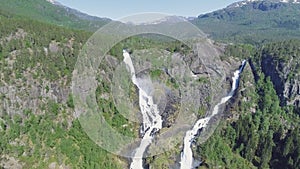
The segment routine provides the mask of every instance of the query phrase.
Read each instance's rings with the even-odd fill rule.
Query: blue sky
[[[117,19],[125,17],[136,13],[153,12],[165,13],[168,14],[182,16],[190,16],[194,17],[204,13],[210,12],[219,9],[223,8],[232,3],[238,1],[236,0],[183,0],[126,0],[128,1],[120,0],[55,0],[67,6],[95,16],[112,18],[113,19]]]

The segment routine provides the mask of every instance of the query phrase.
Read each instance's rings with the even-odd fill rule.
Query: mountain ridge
[[[117,66],[123,61],[122,49],[127,49],[135,56],[144,56],[147,64],[135,60],[135,68],[144,70],[139,76],[149,73],[154,82],[164,82],[167,87],[159,88],[159,93],[167,89],[166,99],[167,103],[163,103],[163,116],[166,120],[165,131],[174,124],[179,109],[182,105],[178,96],[171,93],[171,89],[180,89],[175,76],[170,76],[169,72],[183,73],[183,67],[177,66],[177,62],[172,63],[174,69],[161,69],[162,61],[152,59],[158,57],[163,59],[167,55],[183,60],[189,69],[183,81],[195,80],[194,93],[201,97],[201,108],[193,110],[191,119],[201,118],[207,115],[211,102],[218,102],[218,98],[210,96],[209,88],[211,75],[199,55],[220,53],[220,59],[213,60],[209,67],[214,73],[225,70],[224,83],[220,82],[215,85],[221,87],[222,92],[215,94],[220,95],[230,88],[232,74],[238,67],[241,60],[247,59],[250,66],[246,66],[241,76],[236,94],[225,107],[225,111],[209,124],[218,127],[204,144],[201,138],[207,132],[199,131],[199,139],[193,140],[192,150],[196,160],[202,161],[200,168],[254,168],[291,169],[300,168],[300,127],[300,97],[300,40],[284,40],[299,37],[298,12],[298,4],[291,3],[253,2],[241,7],[222,9],[197,18],[200,22],[199,27],[212,35],[214,39],[225,43],[214,42],[218,49],[205,52],[206,46],[190,50],[181,43],[155,38],[131,37],[115,45],[101,63],[95,77],[97,88],[94,93],[99,112],[108,125],[120,133],[129,137],[138,138],[140,134],[140,123],[131,121],[122,113],[113,97],[112,91],[119,87],[110,84],[116,79],[122,84],[119,89],[127,93],[120,98],[128,97],[128,101],[133,101],[134,111],[138,105],[137,88],[126,80],[131,76]],[[56,9],[64,10],[45,0],[10,1],[2,0],[5,4],[0,7],[0,137],[0,168],[92,168],[115,169],[129,168],[131,159],[116,156],[103,149],[87,135],[76,113],[74,97],[72,90],[72,77],[79,53],[96,27],[84,26],[84,24],[93,23],[85,20],[79,20],[83,27],[78,27],[78,18],[73,13],[66,16],[57,15]],[[144,159],[145,166],[153,168],[178,168],[183,138],[178,138],[180,144],[170,151]],[[158,142],[155,138],[149,150],[157,148]],[[166,19],[167,24],[180,21],[172,18]],[[156,138],[162,139],[164,132],[156,134]],[[147,69],[150,62],[156,65],[153,69]],[[107,138],[107,141],[113,143],[119,140]],[[267,43],[268,41],[276,40],[284,42]],[[10,10],[19,14],[10,15]],[[122,76],[113,76],[116,71]],[[40,19],[37,14],[43,14]],[[165,146],[171,146],[168,141]],[[130,146],[130,153],[134,150]],[[91,124],[97,126],[96,122]],[[83,29],[88,31],[76,30]]]
[[[90,31],[95,31],[112,20],[107,18],[102,18],[88,15],[79,11],[65,6],[61,4],[56,1],[50,0],[52,1],[46,0],[29,0],[25,1],[11,0],[1,0],[0,11],[4,11],[1,13],[5,13],[15,15],[22,17],[26,17],[31,19],[53,24],[60,26],[64,26],[73,29],[78,29]]]
[[[277,41],[300,37],[300,18],[298,17],[300,13],[300,3],[287,3],[268,1],[240,1],[244,6],[235,7],[236,3],[232,4],[225,8],[206,14],[199,15],[196,19],[192,20],[191,22],[200,28],[204,32],[211,35],[211,38],[222,41],[230,42],[247,43],[255,44],[263,42]]]
[[[234,7],[241,7],[248,4],[255,2],[270,1],[268,2],[279,3],[292,3],[296,4],[300,3],[300,0],[245,0],[237,2],[231,4],[227,6],[227,8]]]

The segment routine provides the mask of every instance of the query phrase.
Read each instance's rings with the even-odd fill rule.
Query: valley
[[[162,35],[145,34],[129,37],[115,44],[104,57],[95,73],[95,90],[93,94],[99,116],[82,117],[74,90],[74,80],[78,58],[85,49],[95,31],[114,20],[90,16],[53,1],[39,0],[20,1],[16,0],[0,0],[0,98],[0,168],[95,168],[106,169],[129,168],[136,169],[147,168],[162,169],[167,168],[182,169],[197,168],[201,169],[214,168],[252,168],[293,169],[300,168],[300,19],[300,4],[296,1],[244,1],[235,3],[225,8],[184,21],[190,23],[205,33],[210,40],[194,42],[195,48],[191,48],[182,42]],[[122,137],[112,135],[98,142],[93,139],[109,133],[97,131],[101,120]],[[174,17],[159,21],[163,28],[182,21],[183,17]],[[91,132],[87,134],[83,120],[88,120]],[[92,101],[86,100],[87,105],[94,106]],[[111,147],[101,147],[102,143]],[[120,150],[113,146],[120,145]],[[85,64],[93,64],[92,60]]]

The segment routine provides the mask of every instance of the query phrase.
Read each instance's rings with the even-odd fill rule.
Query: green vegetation
[[[23,167],[28,168],[32,168],[33,166],[37,166],[37,168],[48,168],[48,166],[51,162],[55,162],[59,165],[71,166],[74,168],[109,168],[114,169],[123,167],[114,160],[115,157],[103,150],[91,140],[89,138],[82,129],[77,119],[70,124],[66,119],[60,118],[63,112],[59,112],[59,116],[52,112],[53,104],[51,103],[45,107],[48,107],[47,112],[43,115],[35,115],[30,110],[26,110],[25,115],[21,117],[20,115],[15,115],[12,119],[8,116],[3,117],[6,122],[1,126],[5,129],[0,132],[1,136],[0,139],[0,148],[1,154],[5,154],[10,156],[17,157],[21,162],[25,164]],[[60,107],[62,105],[55,105]]]
[[[32,74],[34,78],[41,77],[45,78],[48,80],[54,81],[64,77],[68,78],[69,83],[70,82],[73,69],[81,46],[87,39],[90,34],[83,31],[76,31],[39,22],[27,19],[22,19],[12,16],[8,17],[0,14],[1,25],[0,27],[1,47],[1,65],[0,69],[4,74],[4,78],[7,83],[14,80],[9,78],[12,73],[12,68],[17,79],[23,79],[26,73]],[[8,62],[14,62],[11,69]]]
[[[24,18],[1,9],[15,3],[26,3],[25,1],[20,2],[12,1],[12,4],[7,3],[0,8],[0,71],[1,69],[0,82],[1,86],[11,85],[23,90],[17,91],[16,95],[22,99],[26,100],[26,98],[33,99],[37,102],[37,110],[33,111],[30,106],[23,106],[22,103],[16,103],[19,109],[24,113],[8,115],[5,107],[1,104],[0,125],[0,156],[5,155],[16,158],[22,164],[24,168],[48,168],[49,165],[54,163],[58,166],[62,165],[74,168],[124,168],[125,164],[124,160],[107,152],[93,142],[85,133],[81,127],[79,121],[73,117],[74,107],[73,97],[70,93],[71,78],[77,58],[81,48],[92,33],[79,30],[74,30],[30,19],[35,17],[33,16]],[[96,97],[99,109],[110,126],[120,133],[132,137],[138,137],[138,133],[139,124],[131,122],[118,111],[110,94],[111,90],[109,82],[98,77],[99,84],[96,91]],[[122,59],[122,49],[125,48],[132,50],[155,48],[164,50],[178,46],[176,50],[185,49],[181,44],[176,41],[171,40],[164,43],[149,37],[138,36],[127,39],[116,45],[109,53],[119,59]],[[12,100],[6,93],[1,94],[1,102],[11,104]],[[30,92],[33,87],[37,87],[39,93],[35,94],[37,98]],[[109,70],[107,65],[100,68]],[[35,1],[27,1],[29,6]],[[24,11],[20,10],[18,14],[22,15]],[[55,94],[56,100],[50,95]],[[65,93],[59,93],[63,91],[69,91]],[[133,95],[131,99],[136,99]],[[47,4],[47,2],[38,2]]]
[[[144,35],[139,35],[128,38],[124,40],[123,40],[112,48],[109,52],[109,54],[116,57],[120,60],[122,60],[123,56],[122,51],[124,49],[128,50],[129,53],[133,53],[135,49],[136,50],[151,49],[162,50],[166,50],[172,53],[176,52],[178,53],[185,54],[189,52],[190,51],[189,47],[188,47],[181,42],[180,42],[169,37],[163,36],[159,36],[151,34],[148,34]]]
[[[204,32],[211,35],[216,40],[234,43],[243,43],[259,45],[259,44],[268,42],[286,40],[286,39],[299,38],[300,36],[299,30],[300,24],[300,19],[298,16],[300,9],[300,4],[282,3],[275,2],[269,1],[258,1],[256,2],[252,2],[242,7],[230,7],[210,13],[198,16],[192,23],[199,27]]]
[[[109,19],[102,18],[92,17],[69,8],[67,10],[64,6],[54,5],[44,0],[4,0],[0,0],[1,4],[0,9],[6,15],[18,15],[19,18],[23,18],[25,17],[31,19],[66,27],[74,29],[79,29],[84,30],[95,31],[110,21]]]
[[[135,132],[135,129],[139,127],[138,124],[134,123],[130,121],[121,114],[115,106],[112,98],[106,99],[102,99],[101,97],[102,91],[101,93],[102,87],[100,86],[99,85],[96,91],[96,97],[97,101],[100,111],[103,115],[106,121],[110,126],[123,135],[124,135],[135,138],[136,136],[137,138],[138,133]]]
[[[254,45],[246,44],[237,44],[235,45],[228,45],[226,48],[225,52],[223,56],[221,56],[221,59],[226,59],[228,57],[233,56],[234,58],[247,59],[249,57],[254,55],[256,51],[256,47],[252,46]]]
[[[209,79],[205,77],[201,77],[197,80],[201,83],[209,83]]]
[[[299,168],[299,143],[300,139],[298,131],[299,129],[299,117],[293,112],[287,111],[286,109],[279,106],[279,100],[274,89],[272,84],[269,79],[262,77],[257,84],[256,91],[257,101],[251,103],[258,106],[256,113],[251,114],[247,108],[242,112],[238,120],[231,123],[221,125],[217,131],[207,142],[200,146],[200,154],[204,159],[206,164],[212,167],[220,165],[230,168],[279,168]],[[241,105],[240,109],[242,109],[246,105]]]
[[[161,70],[154,70],[150,72],[150,75],[151,79],[159,78],[162,74],[164,72]]]
[[[240,101],[232,111],[237,111],[239,115],[238,120],[231,120],[221,123],[214,135],[207,140],[204,144],[200,145],[200,156],[203,157],[204,162],[202,165],[210,168],[214,168],[218,166],[222,166],[226,168],[272,168],[277,169],[286,168],[291,169],[300,167],[300,149],[299,144],[300,140],[299,129],[299,124],[300,118],[297,110],[287,106],[281,106],[279,98],[271,81],[269,76],[265,76],[261,69],[256,69],[257,73],[259,77],[255,85],[255,90],[248,90],[242,95],[252,99],[245,101]],[[265,56],[260,51],[271,53],[274,55],[274,59],[284,59],[288,56],[299,56],[297,45],[300,41],[287,41],[285,42],[270,44],[254,50],[252,47],[250,53],[254,54],[252,60],[260,60],[256,64],[259,68],[261,57]],[[241,56],[240,51],[247,50],[247,45],[243,50],[240,46],[228,47],[227,55],[233,55]],[[281,51],[280,54],[275,51]],[[242,78],[246,78],[244,74]]]
[[[25,168],[48,168],[50,164],[64,165],[73,168],[122,168],[127,167],[126,161],[105,151],[97,145],[85,134],[78,120],[73,115],[75,104],[70,90],[72,73],[80,50],[84,44],[93,31],[109,21],[98,19],[93,19],[75,12],[68,12],[62,7],[52,5],[48,2],[40,0],[1,0],[0,13],[0,85],[1,89],[0,98],[0,164],[7,156],[16,158]],[[299,29],[300,21],[298,16],[300,5],[282,4],[277,6],[270,2],[254,2],[252,6],[248,5],[241,8],[229,8],[209,14],[200,16],[193,22],[215,38],[221,41],[230,41],[238,44],[227,45],[224,55],[220,58],[225,61],[229,60],[233,57],[239,59],[251,59],[255,68],[253,72],[255,80],[249,78],[250,74],[243,73],[241,84],[243,91],[236,95],[236,102],[230,109],[237,117],[222,121],[215,133],[206,143],[196,146],[196,156],[201,156],[203,160],[202,168],[271,168],[278,169],[285,168],[289,169],[300,168],[300,147],[299,108],[282,104],[279,87],[285,85],[276,83],[276,79],[272,78],[262,64],[264,59],[270,58],[277,69],[289,68],[283,79],[291,82],[299,77],[300,70],[299,66],[300,40],[289,40],[273,43],[266,42],[299,37]],[[159,38],[153,35],[143,35],[128,38],[114,46],[108,53],[119,60],[123,60],[122,49],[126,49],[131,53],[139,52],[145,49],[153,51],[153,55],[145,56],[153,65],[154,69],[149,72],[152,79],[161,81],[172,89],[178,89],[179,85],[174,78],[167,76],[161,68],[162,61],[152,56],[169,57],[175,52],[185,55],[189,53],[190,49],[178,41],[165,37]],[[96,91],[96,99],[100,111],[110,126],[120,133],[132,137],[138,137],[139,124],[131,122],[117,109],[111,94],[111,88],[109,80],[98,77],[98,85]],[[175,151],[162,154],[155,157],[146,159],[153,168],[168,168],[175,160],[180,151],[179,144]],[[129,99],[137,101],[136,88],[132,83],[127,81],[124,85],[129,89]],[[115,68],[103,64],[99,66],[110,76]],[[206,113],[206,107],[201,107],[198,112],[199,117]],[[207,78],[199,78],[199,83],[208,83]],[[13,113],[9,106],[13,106],[21,113]],[[211,97],[207,97],[205,101],[210,102]],[[253,89],[243,90],[252,85]],[[131,76],[119,78],[122,80]]]
[[[39,106],[35,112],[28,110],[32,107],[24,107],[19,105],[19,109],[25,109],[21,115],[15,114],[8,115],[2,104],[6,102],[11,103],[10,98],[6,95],[1,93],[0,135],[0,149],[1,163],[5,155],[18,159],[24,168],[48,168],[49,164],[54,163],[61,165],[69,166],[73,168],[123,168],[121,160],[102,149],[91,140],[82,129],[77,119],[73,119],[74,104],[73,99],[71,94],[67,95],[67,102],[54,100],[42,95],[36,98]],[[92,34],[88,32],[69,29],[9,14],[1,10],[7,5],[12,5],[9,3],[4,3],[0,10],[0,53],[1,87],[7,85],[12,85],[22,89],[24,91],[16,93],[17,97],[24,98],[29,98],[33,97],[30,90],[32,86],[37,86],[48,94],[55,86],[65,88],[70,88],[71,77],[78,54],[80,49],[87,39]],[[120,127],[120,123],[124,124],[124,118],[117,115],[112,118],[113,126]],[[107,113],[112,113],[115,109],[111,110],[109,106]],[[24,4],[26,1],[17,1]],[[129,133],[125,129],[124,134]]]

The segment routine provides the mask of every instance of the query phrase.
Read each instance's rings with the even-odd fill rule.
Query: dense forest
[[[254,87],[245,91],[238,93],[236,97],[240,99],[247,96],[247,101],[240,101],[232,105],[230,111],[224,113],[238,112],[238,119],[230,118],[223,121],[214,134],[207,142],[200,146],[200,153],[205,162],[202,167],[214,168],[218,166],[223,166],[226,168],[272,168],[276,169],[287,168],[292,169],[300,167],[300,150],[299,143],[300,139],[299,130],[300,113],[298,108],[292,105],[280,105],[281,101],[277,94],[270,76],[266,76],[259,66],[264,55],[272,55],[274,60],[282,58],[281,63],[290,59],[288,57],[299,56],[299,40],[288,40],[290,41],[279,42],[266,45],[256,48],[250,45],[241,45],[229,46],[224,58],[230,56],[241,57],[243,53],[252,57],[248,58],[257,69],[252,73],[243,75],[241,87],[243,88],[246,82],[252,81],[248,77],[256,79]],[[299,65],[299,57],[294,63]]]
[[[63,26],[58,25],[76,17],[72,15],[65,15],[60,22],[52,20],[58,15],[50,16],[49,12],[40,18],[34,11],[26,13],[25,8],[21,8],[17,14],[12,11],[8,11],[18,1],[8,2],[0,10],[0,134],[0,168],[101,168],[105,169],[128,168],[128,159],[111,154],[94,143],[83,130],[78,119],[74,116],[74,106],[71,85],[72,74],[79,52],[96,27],[108,21],[97,20],[92,30],[83,26],[90,22],[84,21],[78,27],[70,28],[75,23],[71,22]],[[218,32],[212,35],[221,38],[215,43],[220,46],[226,46],[224,53],[220,58],[225,62],[231,59],[238,60],[247,59],[249,63],[246,70],[242,75],[239,89],[224,111],[221,122],[212,136],[204,143],[195,141],[194,152],[203,162],[199,168],[254,168],[293,169],[300,168],[300,111],[297,87],[300,74],[300,40],[290,40],[292,36],[297,35],[294,30],[293,23],[285,24],[281,23],[280,29],[285,29],[277,38],[271,38],[279,28],[263,37],[237,34],[231,38],[231,33],[222,39]],[[122,57],[122,49],[126,48],[130,51],[145,49],[158,49],[173,53],[187,54],[191,51],[179,42],[174,40],[164,41],[151,35],[149,36],[137,36],[126,39],[119,43],[110,50],[108,54],[120,61]],[[112,98],[103,99],[102,94],[111,90],[109,83],[98,78],[99,82],[96,92],[97,102],[108,124],[121,133],[128,136],[138,137],[139,124],[128,121],[118,111]],[[160,155],[159,159],[154,157],[147,159],[148,164],[157,168],[167,168],[175,163],[167,156],[180,156],[180,149]],[[210,16],[200,16],[194,23],[199,24],[199,20],[211,17],[221,17],[220,14]],[[151,78],[157,78],[161,76],[161,71],[152,71]],[[231,8],[226,15],[222,14],[223,25],[230,16]],[[228,45],[220,44],[228,40],[238,42]],[[275,69],[269,69],[268,64],[272,65]],[[286,11],[286,5],[279,8]],[[293,86],[286,91],[285,86]],[[30,1],[29,5],[33,5],[35,1]],[[287,37],[282,35],[288,31]],[[207,78],[199,80],[207,82]],[[289,26],[286,30],[282,25]],[[295,22],[299,25],[297,17]],[[169,82],[175,87],[175,83]],[[294,9],[299,10],[297,5]],[[41,21],[46,18],[45,22]]]
[[[18,163],[25,168],[47,168],[50,164],[64,167],[81,168],[126,168],[126,160],[111,154],[101,148],[88,137],[81,127],[80,123],[73,115],[74,107],[72,95],[70,89],[72,74],[80,50],[92,32],[71,29],[37,21],[29,18],[24,18],[1,11],[0,16],[1,23],[0,28],[0,65],[1,73],[0,84],[1,88],[0,127],[0,164],[5,167],[12,168],[18,167]],[[99,106],[103,112],[105,118],[110,125],[121,133],[130,136],[138,137],[138,133],[133,130],[138,130],[138,125],[130,122],[120,114],[114,105],[112,98],[108,100],[102,99],[99,96],[105,92],[110,91],[110,86],[104,81],[99,81],[99,85],[96,91],[97,98]],[[123,41],[110,50],[109,54],[121,60],[122,58],[122,49],[144,49],[153,48],[166,50],[170,52],[183,52],[186,50],[181,43],[175,41],[163,42],[157,41],[152,38],[132,37]],[[21,90],[14,94],[21,99],[21,102],[15,101],[10,96],[10,91],[5,91],[7,86],[15,86]],[[61,94],[67,95],[56,98],[52,96],[51,92],[59,92],[63,90],[67,91]],[[34,95],[31,92],[34,87],[38,87],[42,94]],[[16,160],[17,164],[10,166],[8,165],[12,158]],[[29,101],[35,99],[38,103],[37,107]],[[29,102],[28,105],[22,105],[22,101]],[[16,107],[17,112],[12,111],[11,107]],[[125,124],[130,126],[123,128]]]
[[[107,18],[103,18],[93,17],[62,5],[55,1],[56,5],[52,5],[49,1],[45,0],[25,0],[27,1],[19,0],[0,0],[1,4],[0,9],[3,13],[8,14],[12,14],[20,18],[24,18],[24,17],[33,19],[41,22],[53,24],[55,25],[67,27],[73,29],[78,29],[82,30],[95,31],[104,25],[110,22],[111,20]]]
[[[299,30],[300,24],[300,20],[298,16],[300,11],[300,3],[280,3],[276,0],[266,0],[262,1],[246,1],[238,2],[227,7],[210,13],[200,15],[195,19],[190,22],[196,25],[202,30],[210,35],[214,39],[227,42],[234,42],[258,45],[262,43],[269,43],[273,41],[279,41],[283,39],[292,39],[300,37]]]
[[[18,104],[18,109],[23,111],[20,113],[9,112],[2,104],[0,114],[0,158],[2,162],[8,161],[13,157],[19,161],[23,168],[47,168],[51,162],[56,162],[58,166],[64,164],[73,168],[123,168],[118,162],[117,164],[114,156],[108,153],[93,142],[89,138],[82,130],[78,120],[74,119],[72,113],[74,107],[71,94],[67,97],[65,101],[56,101],[50,98],[41,96],[35,98],[30,94],[31,85],[41,85],[47,94],[52,89],[54,84],[58,81],[64,81],[65,88],[69,88],[71,77],[79,50],[91,34],[90,32],[78,31],[43,23],[28,19],[13,16],[5,13],[1,13],[0,39],[0,51],[1,87],[8,85],[14,85],[26,91],[23,96],[16,97],[27,97],[39,100],[39,104],[37,109],[33,111],[30,106],[26,107]],[[10,100],[5,93],[1,93],[1,103]],[[3,167],[14,168],[17,166],[4,166]],[[43,86],[44,82],[48,81],[47,85]],[[13,60],[13,64],[9,61]]]

